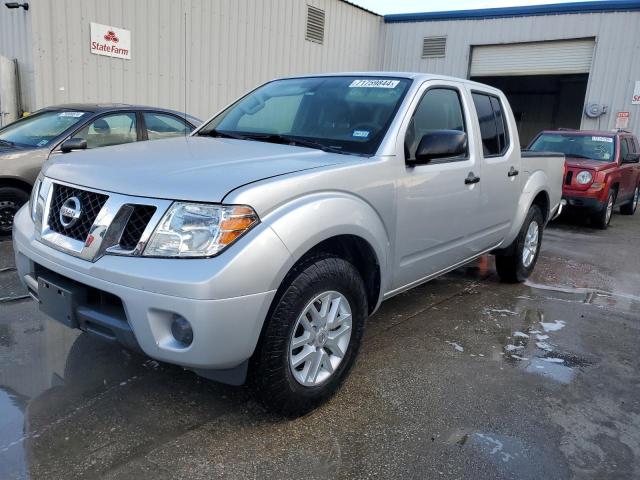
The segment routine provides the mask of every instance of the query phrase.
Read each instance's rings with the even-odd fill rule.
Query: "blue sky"
[[[513,6],[531,5],[536,4],[568,3],[572,0],[462,0],[348,0],[352,3],[356,4],[380,14],[402,13],[436,11],[443,11],[469,9],[494,8]]]

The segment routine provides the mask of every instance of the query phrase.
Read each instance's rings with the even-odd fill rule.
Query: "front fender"
[[[369,243],[375,253],[380,269],[381,291],[385,291],[389,277],[388,270],[388,258],[390,246],[389,235],[382,220],[373,207],[361,198],[347,193],[331,191],[318,193],[298,198],[279,207],[261,220],[270,226],[290,252],[294,263],[315,246],[330,238],[341,235],[353,235],[361,238]],[[278,274],[277,283],[282,281],[290,268],[288,264]]]
[[[545,172],[541,170],[537,170],[529,175],[526,180],[522,193],[518,202],[517,209],[509,232],[506,236],[499,248],[507,248],[516,238],[525,220],[527,214],[536,196],[541,192],[545,192],[549,201],[550,208],[553,208],[553,200],[549,198],[548,185],[549,185],[548,178]],[[549,221],[550,211],[542,212]]]

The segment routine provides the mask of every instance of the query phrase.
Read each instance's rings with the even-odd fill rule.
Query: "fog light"
[[[193,341],[193,331],[191,326],[189,322],[183,317],[177,314],[174,314],[172,323],[171,324],[171,330],[172,334],[177,341],[181,344],[185,346],[189,346]]]

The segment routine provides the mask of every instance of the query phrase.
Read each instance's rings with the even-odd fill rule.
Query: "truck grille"
[[[107,195],[85,190],[70,187],[58,184],[54,184],[49,216],[48,221],[50,229],[58,233],[76,240],[84,242],[98,214],[108,199]],[[60,217],[60,210],[65,201],[75,196],[80,202],[81,212],[77,220],[72,224],[66,227],[61,224]]]
[[[133,205],[133,211],[126,225],[120,240],[119,245],[123,250],[133,250],[139,242],[143,233],[156,210],[156,206],[140,205]]]

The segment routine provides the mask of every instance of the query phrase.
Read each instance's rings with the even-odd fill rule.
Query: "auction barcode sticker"
[[[371,79],[358,79],[360,80],[355,80],[348,86],[351,88],[395,88],[401,81],[397,80]]]
[[[592,137],[592,141],[596,141],[603,142],[611,143],[613,142],[613,138],[609,137],[593,136]]]

